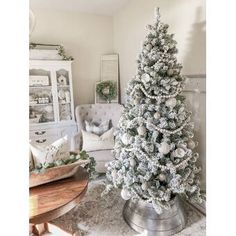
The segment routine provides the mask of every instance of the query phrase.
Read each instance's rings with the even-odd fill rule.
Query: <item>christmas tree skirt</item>
[[[105,187],[105,177],[101,177],[98,179],[90,182],[88,190],[86,195],[78,206],[66,214],[59,218],[53,221],[53,223],[68,231],[73,231],[78,233],[78,235],[88,236],[108,236],[112,235],[117,236],[130,236],[141,235],[131,229],[124,221],[122,216],[122,212],[125,201],[121,198],[119,189],[112,191],[102,199],[101,194]],[[176,235],[179,236],[206,236],[206,222],[205,217],[200,214],[196,211],[186,205],[187,217],[187,224],[185,229]]]

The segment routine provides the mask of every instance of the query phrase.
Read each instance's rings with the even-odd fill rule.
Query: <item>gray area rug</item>
[[[91,181],[89,184],[88,191],[79,205],[66,214],[58,218],[52,222],[57,225],[66,230],[72,231],[78,233],[75,235],[86,236],[125,236],[146,235],[144,234],[139,234],[133,230],[127,225],[123,219],[122,215],[122,211],[125,201],[121,198],[120,194],[120,190],[115,190],[102,199],[101,194],[105,187],[105,177],[101,177],[96,180]],[[182,231],[175,236],[206,236],[206,221],[205,217],[200,214],[195,210],[186,205],[188,216],[188,220],[186,228]]]

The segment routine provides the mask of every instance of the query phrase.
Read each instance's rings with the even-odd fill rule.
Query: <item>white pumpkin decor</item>
[[[128,190],[126,189],[122,189],[121,192],[121,196],[124,200],[128,200],[132,197],[131,196]]]
[[[171,147],[168,143],[164,142],[163,141],[160,145],[160,147],[158,149],[160,153],[164,154],[164,155],[169,153],[171,149]]]
[[[144,136],[146,134],[147,130],[144,126],[139,126],[137,129],[138,134],[142,136]]]
[[[169,98],[166,102],[166,106],[172,108],[176,106],[177,102],[175,98]]]

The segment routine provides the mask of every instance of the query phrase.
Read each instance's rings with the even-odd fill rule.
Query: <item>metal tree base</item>
[[[183,230],[186,224],[186,216],[183,205],[181,201],[177,196],[171,202],[171,208],[168,210],[164,210],[162,214],[158,215],[153,207],[151,203],[147,203],[143,201],[139,200],[134,201],[130,200],[126,201],[123,210],[123,215],[124,219],[128,225],[136,231],[140,233],[147,232],[147,236],[167,236],[175,234]]]

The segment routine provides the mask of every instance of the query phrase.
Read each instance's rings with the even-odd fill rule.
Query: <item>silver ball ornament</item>
[[[170,98],[165,102],[167,103],[165,103],[167,107],[171,107],[172,108],[176,106],[177,102],[178,101],[174,98]]]
[[[142,183],[141,187],[145,192],[148,188],[148,184],[149,183],[145,182],[143,183]]]
[[[149,43],[149,44],[146,45],[146,48],[149,52],[151,50],[153,46]]]
[[[174,74],[174,70],[172,69],[168,69],[167,74],[168,76],[172,76]]]
[[[122,141],[124,145],[128,145],[130,140],[130,135],[126,133],[121,137],[121,141]]]
[[[166,179],[166,175],[162,173],[158,175],[158,179],[161,181],[165,181]]]
[[[160,153],[164,154],[164,155],[169,153],[171,149],[171,147],[168,143],[164,142],[163,141],[160,145],[160,147],[158,149]]]
[[[182,148],[177,148],[174,152],[174,156],[180,158],[184,157],[186,153],[186,151]]]
[[[145,73],[141,76],[142,83],[143,82],[144,83],[148,83],[149,82],[151,78],[150,78],[149,74]]]
[[[139,135],[144,136],[146,134],[147,130],[144,126],[141,126],[137,128],[137,131]]]
[[[155,119],[159,119],[160,118],[160,114],[161,113],[158,112],[154,113],[154,117]]]
[[[131,196],[128,190],[126,189],[122,189],[121,192],[121,196],[124,200],[128,200],[132,197]]]
[[[187,147],[190,149],[194,149],[196,146],[194,141],[190,139],[187,143]]]
[[[130,164],[132,167],[136,166],[136,162],[134,158],[130,158]]]
[[[137,105],[139,104],[141,99],[139,98],[135,98],[134,100],[134,104]]]

